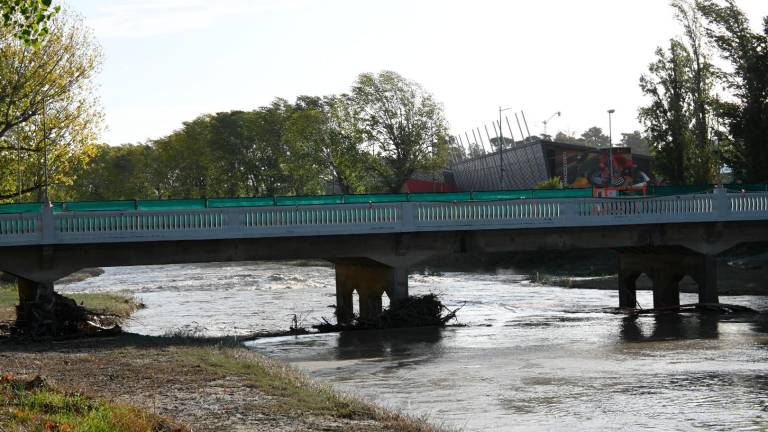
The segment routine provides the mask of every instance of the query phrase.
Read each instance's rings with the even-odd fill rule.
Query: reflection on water
[[[720,320],[719,314],[711,313],[692,314],[670,313],[661,313],[653,316],[653,324],[650,332],[644,332],[638,316],[627,316],[622,318],[620,335],[622,339],[629,342],[651,341],[718,338],[718,324]]]
[[[450,308],[464,306],[459,315],[466,327],[357,332],[262,339],[247,344],[253,349],[296,364],[315,377],[329,381],[339,388],[413,414],[422,414],[468,430],[765,430],[768,423],[768,302],[761,296],[723,297],[724,302],[752,307],[762,313],[728,316],[695,313],[624,316],[605,309],[618,303],[616,292],[531,286],[513,275],[476,275],[453,273],[437,276],[412,275],[410,282],[414,294],[437,290]],[[227,265],[141,267],[130,269],[110,269],[101,277],[65,287],[69,290],[123,290],[138,294],[148,305],[127,328],[152,335],[195,321],[210,334],[285,329],[293,312],[313,323],[332,312],[324,307],[333,303],[333,271],[324,267],[293,267],[275,263],[256,265],[239,263]],[[651,293],[638,292],[640,304],[651,304]],[[695,302],[695,295],[682,294],[681,302]]]

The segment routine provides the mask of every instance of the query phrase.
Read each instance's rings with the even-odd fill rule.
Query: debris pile
[[[461,308],[451,310],[440,301],[437,295],[431,293],[425,295],[411,296],[401,302],[395,307],[385,308],[380,315],[367,319],[355,316],[350,323],[334,324],[324,319],[324,323],[312,326],[320,332],[330,332],[352,330],[385,329],[394,328],[444,326],[451,320],[456,318],[456,314]]]

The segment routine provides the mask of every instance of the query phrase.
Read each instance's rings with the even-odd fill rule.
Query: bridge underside
[[[658,307],[679,304],[678,282],[685,275],[693,276],[700,288],[700,302],[718,302],[714,256],[741,243],[768,241],[768,222],[731,222],[725,223],[688,223],[653,225],[620,225],[573,229],[523,229],[472,231],[455,231],[354,235],[336,235],[274,238],[151,242],[0,247],[0,270],[20,277],[21,301],[34,302],[51,298],[55,281],[81,268],[189,263],[297,259],[325,259],[335,263],[337,275],[337,312],[340,321],[349,320],[353,290],[358,292],[361,315],[371,316],[380,312],[382,293],[387,293],[393,305],[408,295],[407,276],[410,267],[429,257],[451,254],[611,248],[620,251],[619,276],[620,307],[635,307],[634,280],[644,272],[654,282],[654,305]]]

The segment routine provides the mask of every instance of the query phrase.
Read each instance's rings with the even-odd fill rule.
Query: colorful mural
[[[621,147],[610,149],[597,149],[587,152],[576,150],[559,150],[555,157],[555,175],[566,179],[566,183],[571,187],[579,188],[584,187],[618,187],[642,185],[651,181],[650,175],[639,168],[634,164],[630,148]],[[611,155],[612,154],[613,175],[611,178]]]

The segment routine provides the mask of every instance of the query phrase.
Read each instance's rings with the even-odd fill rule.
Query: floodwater
[[[438,292],[450,308],[462,307],[458,315],[464,327],[361,332],[269,338],[246,343],[251,349],[292,363],[340,389],[413,415],[426,415],[434,421],[469,431],[588,430],[768,430],[768,298],[753,296],[721,297],[721,302],[748,306],[761,312],[755,315],[665,314],[654,316],[627,317],[605,309],[619,304],[616,291],[568,289],[530,285],[514,274],[483,275],[447,272],[440,275],[411,275],[411,294]],[[179,330],[212,335],[287,330],[294,315],[306,326],[332,316],[334,284],[331,267],[277,263],[236,263],[110,268],[100,277],[61,287],[62,291],[123,291],[137,295],[147,306],[126,325],[126,330],[153,336]],[[640,292],[637,299],[642,306],[651,305],[650,293]],[[682,302],[695,302],[695,296],[683,294]]]

